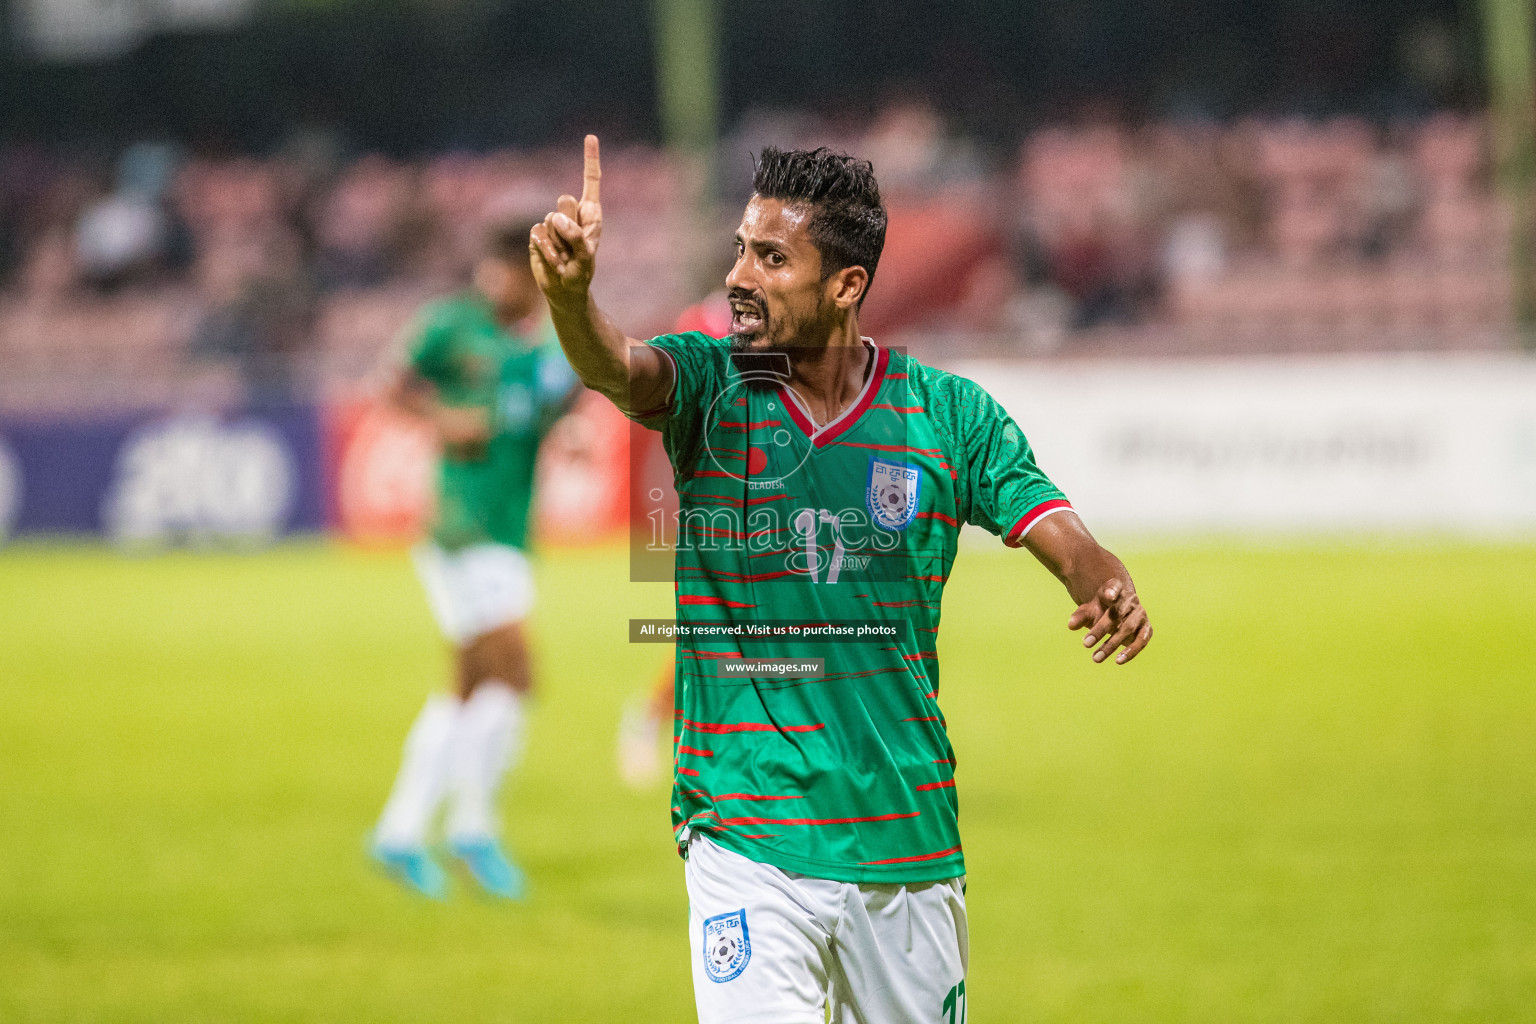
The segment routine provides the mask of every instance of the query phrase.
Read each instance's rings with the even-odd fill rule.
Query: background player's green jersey
[[[445,454],[440,463],[437,510],[432,531],[433,540],[449,550],[488,541],[525,548],[538,445],[563,408],[576,380],[547,322],[534,338],[511,333],[498,323],[489,304],[476,293],[466,293],[428,304],[417,318],[408,352],[411,368],[436,387],[440,402],[452,406],[489,409],[493,435],[483,451],[473,456]]]
[[[836,420],[818,429],[792,392],[735,371],[725,342],[689,333],[651,341],[676,363],[676,383],[667,408],[636,416],[663,433],[680,496],[676,565],[678,619],[688,622],[899,620],[902,629],[895,641],[816,643],[799,640],[679,640],[677,655],[676,775],[672,814],[680,843],[690,830],[704,830],[728,849],[790,871],[843,881],[920,882],[963,874],[952,751],[940,707],[936,640],[943,589],[953,563],[961,524],[976,523],[1016,546],[1033,523],[1068,503],[1037,467],[1025,437],[1000,406],[976,384],[886,349],[873,349],[872,367],[859,398]],[[824,679],[719,678],[717,660],[743,657],[823,657]]]

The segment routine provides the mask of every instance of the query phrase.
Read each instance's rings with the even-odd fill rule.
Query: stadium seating
[[[1441,113],[1414,125],[1381,127],[1353,118],[1045,128],[1028,134],[1013,167],[993,175],[953,173],[971,163],[934,156],[931,181],[914,165],[893,186],[891,239],[869,320],[884,336],[930,352],[1200,353],[1499,348],[1510,345],[1509,218],[1490,185],[1487,126],[1479,116]],[[72,235],[83,209],[103,191],[85,170],[64,160],[0,176],[14,190],[0,207],[26,213],[8,228],[24,243],[0,297],[0,409],[156,403],[184,393],[189,381],[241,375],[205,326],[261,289],[294,295],[309,341],[281,350],[308,393],[344,393],[362,388],[418,302],[461,281],[489,218],[536,214],[573,185],[578,170],[566,152],[445,154],[409,162],[369,154],[339,165],[294,157],[187,159],[166,199],[166,225],[183,231],[192,256],[179,264],[168,255],[160,272],[108,287],[87,285],[72,263]],[[698,211],[699,168],[657,150],[634,146],[605,154],[606,237],[599,298],[636,333],[665,330],[721,260],[719,230]]]

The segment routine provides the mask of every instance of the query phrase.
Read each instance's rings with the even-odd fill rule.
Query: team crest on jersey
[[[703,960],[706,973],[711,981],[718,983],[729,982],[741,974],[750,959],[751,947],[744,907],[739,910],[706,919],[703,928]]]
[[[890,530],[903,530],[913,519],[917,511],[922,475],[917,465],[872,458],[866,497],[867,507],[876,524]]]

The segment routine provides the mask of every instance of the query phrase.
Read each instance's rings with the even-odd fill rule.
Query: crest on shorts
[[[751,947],[744,907],[739,910],[706,919],[703,928],[703,961],[706,974],[712,982],[721,983],[731,981],[742,973],[750,959]]]
[[[912,464],[873,458],[871,464],[866,496],[867,507],[876,524],[890,530],[903,530],[913,520],[917,509],[922,475],[919,467]]]

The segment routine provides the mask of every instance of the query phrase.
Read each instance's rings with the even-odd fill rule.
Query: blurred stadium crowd
[[[658,333],[723,278],[733,221],[748,184],[751,151],[766,143],[840,147],[873,160],[892,211],[890,238],[866,317],[870,330],[929,354],[1201,354],[1335,350],[1491,349],[1509,346],[1508,218],[1490,186],[1488,129],[1483,117],[1455,112],[1384,126],[1356,118],[1157,122],[1133,126],[1092,119],[1032,132],[1007,160],[987,156],[924,102],[897,102],[861,126],[831,125],[805,115],[749,114],[721,148],[715,213],[703,203],[707,171],[656,148],[632,147],[606,152],[603,301],[631,331]],[[270,157],[209,158],[146,142],[98,161],[21,148],[0,153],[0,408],[26,410],[147,406],[177,400],[284,402],[358,391],[422,298],[459,285],[489,220],[537,213],[577,182],[579,150],[443,154],[408,160],[340,153],[326,137],[301,136]]]

